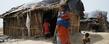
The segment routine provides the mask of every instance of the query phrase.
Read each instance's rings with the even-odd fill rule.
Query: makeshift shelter
[[[81,26],[80,24],[81,31],[82,30],[86,30],[93,31],[91,30],[100,31],[106,31],[108,29],[107,26],[107,12],[103,11],[94,11],[92,12],[87,14],[86,12],[86,15],[83,20],[82,18],[80,21]]]
[[[3,14],[1,17],[3,18],[3,30],[4,32],[3,33],[4,33],[4,35],[12,36],[12,37],[25,37],[25,36],[33,37],[38,35],[42,35],[42,30],[43,30],[42,24],[43,25],[43,19],[45,19],[46,18],[49,19],[50,27],[51,28],[51,32],[54,33],[55,27],[56,26],[56,21],[57,21],[57,14],[58,14],[58,10],[59,8],[56,7],[58,5],[59,1],[54,1],[52,2],[53,1],[49,2],[48,0],[47,1],[45,0],[38,3],[32,3],[32,4],[23,4],[23,5],[17,7],[15,7]],[[79,0],[76,3],[73,4],[77,5],[76,3],[79,3],[79,5],[75,7],[74,5],[74,9],[70,8],[73,11],[74,10],[75,12],[72,14],[72,18],[71,17],[72,21],[71,21],[71,24],[72,24],[71,28],[73,32],[75,31],[75,32],[79,32],[80,21],[79,21],[80,20],[80,16],[83,15],[82,12],[84,11],[83,7],[81,7],[79,8],[79,5],[81,6],[83,6],[82,2]],[[71,4],[69,5],[71,7],[71,6],[73,7]],[[77,11],[75,9],[77,9]],[[81,12],[81,11],[83,11]],[[78,2],[79,1],[79,2]],[[82,5],[81,4],[82,4]],[[80,10],[80,11],[79,11]]]
[[[40,8],[42,7],[36,8],[32,6],[37,6],[35,5],[31,5],[31,7],[29,8],[25,7],[27,8],[23,7],[26,5],[22,5],[18,7],[13,9],[13,8],[9,11],[5,13],[1,16],[3,19],[3,29],[4,33],[3,31],[4,35],[6,35],[14,37],[20,37],[24,36],[22,37],[27,36],[35,36],[43,34],[42,33],[42,29],[43,29],[42,25],[43,23],[43,19],[47,16],[49,16],[49,18],[48,18],[50,23],[51,23],[52,30],[56,29],[55,28],[56,20],[57,14],[56,16],[57,12],[57,9],[53,8],[54,9],[50,8],[45,8],[47,7],[42,8],[44,7]],[[29,4],[28,6],[30,6]]]

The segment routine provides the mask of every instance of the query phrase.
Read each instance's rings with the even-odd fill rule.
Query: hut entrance
[[[47,10],[49,11],[45,11],[43,17],[43,24],[45,20],[49,23],[49,26],[50,36],[53,36],[54,34],[55,29],[56,25],[57,17],[57,12],[54,10]]]

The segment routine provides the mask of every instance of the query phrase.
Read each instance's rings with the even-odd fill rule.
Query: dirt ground
[[[109,33],[107,32],[87,32],[90,33],[91,43],[92,44],[109,44]]]
[[[109,44],[109,33],[103,32],[87,32],[90,33],[91,43],[92,44]],[[31,40],[19,39],[11,39],[5,42],[1,43],[0,44],[53,44],[52,41],[48,40],[43,39],[45,40]],[[86,31],[85,30],[85,32],[86,32]]]
[[[97,36],[93,37],[92,41],[95,43],[93,44],[109,44],[109,33],[95,33],[99,35],[96,37]],[[94,39],[95,41],[93,41]]]
[[[52,42],[44,40],[37,40],[39,41],[33,40],[22,40],[24,39],[17,40],[19,39],[15,40],[16,39],[12,40],[2,43],[0,44],[54,44]]]

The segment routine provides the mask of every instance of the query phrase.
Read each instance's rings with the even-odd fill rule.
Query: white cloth
[[[27,14],[26,25],[26,26],[28,30],[28,36],[30,36],[30,18],[28,12]]]

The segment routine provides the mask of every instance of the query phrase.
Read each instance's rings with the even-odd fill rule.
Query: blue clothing
[[[62,25],[67,28],[68,28],[70,24],[69,21],[67,21],[61,18],[58,18],[57,21],[57,25]]]

